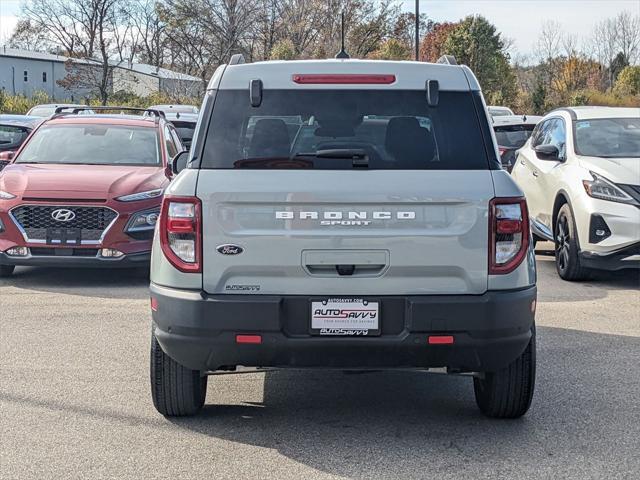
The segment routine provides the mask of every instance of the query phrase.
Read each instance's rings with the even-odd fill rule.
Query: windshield
[[[15,150],[21,145],[28,135],[29,130],[27,128],[8,125],[0,125],[0,151]]]
[[[378,90],[265,90],[261,106],[251,107],[247,90],[222,90],[217,93],[201,168],[292,168],[337,169],[367,168],[372,169],[488,169],[488,162],[480,127],[471,92],[454,92],[440,91],[438,107],[428,107],[424,91]]]
[[[522,147],[526,142],[529,137],[530,137],[535,126],[531,124],[532,125],[516,125],[496,127],[495,132],[497,143],[500,147],[512,148],[516,149]]]
[[[74,124],[72,125],[45,125],[36,131],[17,158],[16,163],[77,164],[102,165],[144,165],[148,166],[159,165],[159,150],[156,128],[115,125],[95,124]]]
[[[640,157],[640,118],[609,118],[607,119],[596,119],[576,121],[575,126],[575,150],[578,155],[611,158],[632,157],[636,158]]]

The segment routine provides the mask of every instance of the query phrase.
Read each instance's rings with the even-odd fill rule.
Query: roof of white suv
[[[583,120],[605,118],[627,118],[640,117],[640,108],[626,107],[614,107],[592,106],[580,106],[576,107],[571,107],[568,109],[574,112],[577,120]]]
[[[312,89],[382,89],[415,90],[425,89],[426,80],[437,80],[441,91],[458,91],[481,90],[473,73],[465,66],[409,61],[384,61],[349,59],[345,60],[331,59],[326,60],[271,61],[222,66],[215,72],[209,84],[208,89],[248,89],[250,81],[260,79],[264,89],[295,89],[299,88]],[[351,83],[336,81],[295,82],[294,75],[350,75],[386,75],[393,76],[392,81],[383,83],[369,83],[362,81]]]

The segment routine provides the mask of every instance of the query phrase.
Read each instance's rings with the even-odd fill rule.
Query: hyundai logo
[[[56,209],[51,213],[51,217],[55,220],[61,222],[68,222],[73,220],[76,218],[76,214],[72,210],[66,209]]]

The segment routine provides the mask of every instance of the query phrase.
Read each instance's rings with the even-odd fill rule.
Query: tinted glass
[[[621,118],[619,119],[597,119],[577,121],[575,125],[575,145],[576,153],[580,155],[611,158],[629,157],[640,158],[640,118]]]
[[[495,130],[496,139],[499,146],[510,148],[521,148],[531,135],[535,125],[512,125],[510,126],[506,126],[496,127]]]
[[[105,165],[159,165],[158,141],[156,129],[152,128],[114,125],[81,124],[61,125],[44,126],[39,129],[25,146],[23,150],[17,158],[16,163],[41,163]]]
[[[172,125],[173,124],[183,144],[188,147],[191,144],[196,126],[196,122],[188,122],[172,121]]]
[[[251,107],[247,90],[222,90],[217,93],[201,166],[205,168],[286,168],[349,169],[354,168],[353,154],[366,156],[369,169],[489,169],[479,122],[471,92],[440,92],[439,107],[428,108],[424,91],[370,90],[265,90],[260,107]],[[332,157],[326,154],[333,151]]]
[[[28,135],[28,130],[25,128],[13,126],[4,125],[0,125],[0,151],[10,150],[14,150],[18,148],[26,138]]]

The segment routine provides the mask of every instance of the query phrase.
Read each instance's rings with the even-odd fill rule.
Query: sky
[[[581,38],[588,36],[593,26],[604,18],[611,17],[625,10],[640,15],[640,0],[419,0],[421,13],[425,13],[434,21],[456,21],[470,14],[481,14],[491,21],[504,36],[513,40],[514,44],[512,52],[527,56],[533,54],[541,25],[548,20],[555,20],[562,24],[566,32]],[[21,6],[25,0],[0,0],[0,46],[6,42],[17,21]],[[411,11],[415,8],[415,0],[399,0],[404,10]]]

